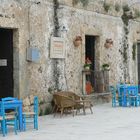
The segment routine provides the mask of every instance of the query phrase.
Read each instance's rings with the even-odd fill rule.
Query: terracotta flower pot
[[[82,43],[82,41],[80,40],[75,40],[74,42],[74,46],[77,47],[79,47]]]
[[[113,45],[109,43],[105,43],[105,47],[107,48],[111,48],[112,46]]]
[[[75,47],[79,47],[82,43],[82,37],[80,36],[76,36],[74,40],[74,42],[73,42]]]
[[[113,42],[112,39],[106,39],[106,41],[104,45],[106,48],[111,48],[113,46]]]

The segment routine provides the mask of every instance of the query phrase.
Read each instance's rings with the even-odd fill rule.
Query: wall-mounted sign
[[[40,53],[38,48],[27,48],[27,60],[33,62],[38,62],[40,58]]]
[[[65,58],[65,50],[64,39],[59,37],[51,37],[51,41],[50,54],[50,58]]]
[[[7,59],[0,59],[0,66],[7,66]]]

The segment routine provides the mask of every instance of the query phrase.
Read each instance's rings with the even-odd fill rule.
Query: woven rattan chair
[[[64,91],[59,94],[62,94],[67,95],[69,97],[74,99],[77,103],[76,107],[75,105],[76,112],[77,114],[78,110],[80,111],[81,107],[81,103],[83,106],[82,110],[83,108],[83,113],[86,114],[86,111],[85,111],[88,107],[90,109],[91,113],[92,114],[93,114],[92,107],[93,106],[90,99],[89,98],[82,95],[82,96],[79,95],[71,91]],[[80,103],[80,108],[79,106]]]
[[[80,112],[80,109],[83,109],[83,113],[86,114],[85,110],[86,108],[90,108],[91,112],[92,113],[93,113],[92,110],[92,105],[90,100],[84,99],[82,98],[78,95],[73,92],[69,91],[61,91],[63,92],[58,92],[53,95],[54,103],[55,103],[54,108],[55,112],[54,110],[55,114],[54,112],[54,117],[56,113],[59,109],[61,113],[61,117],[62,116],[64,112],[69,110],[73,112],[73,117],[74,115],[74,108],[76,111],[76,115],[79,110]]]

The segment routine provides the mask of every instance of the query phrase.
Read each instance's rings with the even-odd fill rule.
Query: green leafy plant
[[[89,2],[89,0],[73,0],[72,4],[73,2],[73,5],[77,5],[80,1],[81,2],[83,6],[87,6]]]
[[[83,6],[87,6],[89,2],[89,0],[80,0],[83,5]]]
[[[41,108],[40,111],[39,116],[43,116],[43,110]]]
[[[115,5],[115,9],[118,13],[120,11],[121,7],[117,2]]]
[[[135,15],[135,19],[136,18],[140,17],[140,11],[137,9],[134,10]]]
[[[111,6],[109,3],[104,2],[103,6],[105,11],[108,12]]]
[[[90,70],[91,64],[84,64],[84,68],[90,67],[89,68]]]
[[[87,57],[85,61],[84,68],[89,69],[91,68],[92,62],[88,57]]]
[[[40,105],[44,104],[45,102],[44,101],[40,101],[39,104]]]
[[[51,94],[56,90],[58,90],[53,86],[48,88],[48,92]]]
[[[130,7],[126,4],[127,5],[123,5],[123,11],[126,11],[124,12],[129,11],[130,11]]]
[[[123,22],[127,27],[129,22],[130,19],[134,19],[134,16],[132,12],[128,6],[129,5],[124,5],[123,8],[123,15],[121,17]]]
[[[77,5],[79,1],[80,0],[74,0],[72,1],[73,5]]]
[[[50,107],[46,107],[44,111],[44,115],[46,115],[51,114],[52,110],[52,108]]]
[[[110,70],[110,65],[106,63],[102,65],[102,70]]]
[[[132,57],[134,61],[136,58],[136,43],[134,41],[132,48]]]

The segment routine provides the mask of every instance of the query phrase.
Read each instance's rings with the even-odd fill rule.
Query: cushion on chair
[[[15,119],[15,116],[13,115],[6,115],[5,118],[7,120],[11,120]]]
[[[35,115],[35,112],[23,112],[23,115]]]
[[[2,115],[1,117],[0,115],[0,121],[4,120],[3,119]]]
[[[13,115],[6,115],[5,118],[5,120],[12,120],[16,117]],[[3,120],[3,118],[4,117],[0,116],[0,120]]]

